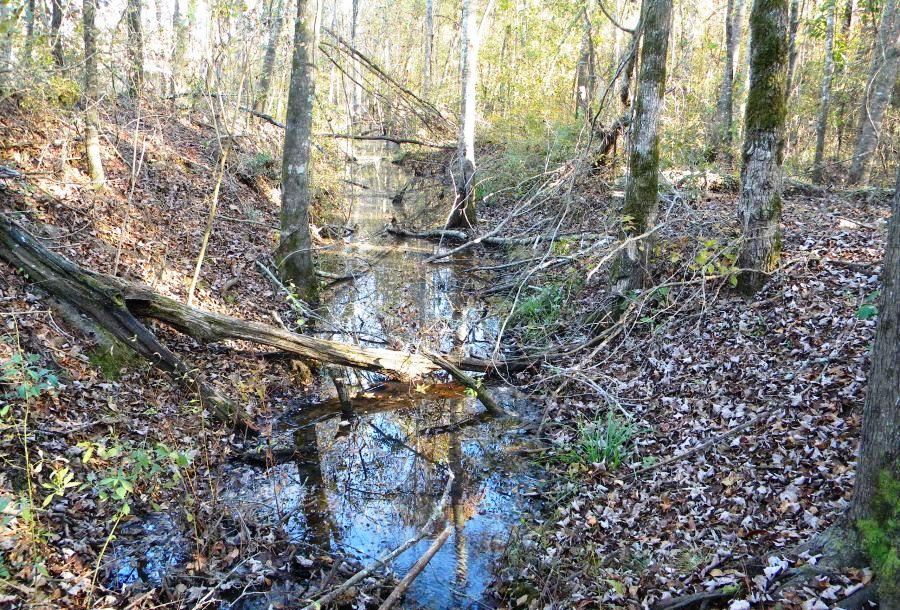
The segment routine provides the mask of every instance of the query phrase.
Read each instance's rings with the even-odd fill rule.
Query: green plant
[[[26,354],[18,350],[7,360],[0,364],[0,382],[13,387],[13,391],[3,395],[6,399],[17,398],[25,401],[29,401],[40,396],[43,392],[55,389],[58,385],[58,378],[49,370],[39,366],[40,357],[34,354]],[[9,410],[5,410],[0,416],[5,415]]]
[[[550,285],[538,289],[535,293],[522,299],[516,306],[511,315],[511,322],[523,326],[528,330],[533,330],[554,324],[558,319],[564,299],[564,291],[561,285]]]
[[[607,411],[605,418],[598,418],[593,421],[583,422],[578,425],[578,437],[573,447],[562,456],[563,461],[570,463],[604,463],[610,471],[618,468],[631,452],[629,444],[640,432],[639,427],[625,420],[611,411]]]
[[[857,311],[856,315],[858,319],[863,321],[871,319],[877,316],[878,312],[878,308],[877,303],[880,291],[876,290],[866,297]]]
[[[137,492],[150,493],[159,488],[170,489],[182,481],[182,471],[191,464],[193,457],[191,453],[171,449],[163,443],[158,443],[151,448],[137,447],[127,443],[108,446],[104,443],[82,442],[77,445],[83,449],[82,462],[86,465],[96,465],[101,467],[89,473],[87,477],[87,485],[92,485],[101,501],[118,503],[118,512],[123,515],[130,513],[131,508],[129,499]]]
[[[722,246],[717,239],[711,238],[702,243],[702,247],[695,256],[693,261],[688,265],[689,269],[700,272],[705,276],[711,275],[727,277],[731,286],[737,286],[738,277],[735,262],[737,258],[737,250],[732,246]]]
[[[75,481],[74,474],[67,465],[54,468],[50,475],[49,480],[44,482],[41,486],[49,491],[42,504],[42,507],[46,507],[56,497],[64,497],[68,489],[78,487],[79,483]]]
[[[857,526],[861,536],[864,550],[878,578],[879,586],[895,594],[900,586],[900,480],[893,477],[891,473],[886,470],[880,473],[877,493],[872,501],[873,514],[871,518],[859,520]]]

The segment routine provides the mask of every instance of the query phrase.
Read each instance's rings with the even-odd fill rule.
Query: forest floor
[[[735,235],[735,191],[717,192],[679,177],[664,201],[653,276],[657,287],[636,299],[614,331],[594,339],[589,316],[603,299],[607,249],[578,254],[585,245],[576,239],[562,240],[550,254],[563,260],[552,270],[535,272],[509,293],[490,298],[507,316],[510,340],[524,350],[569,353],[508,381],[530,392],[543,405],[542,452],[533,455],[543,470],[542,510],[517,529],[495,583],[502,607],[642,607],[676,596],[734,584],[732,609],[746,602],[783,600],[788,607],[827,608],[872,579],[867,569],[824,576],[801,590],[778,590],[777,574],[816,558],[794,556],[791,549],[834,521],[847,508],[872,338],[888,196],[798,189],[786,193],[783,261],[763,291],[748,301],[729,286]],[[331,565],[324,556],[295,561],[298,552],[271,532],[244,532],[217,509],[216,467],[241,448],[241,438],[207,418],[188,391],[146,364],[103,351],[58,318],[22,275],[0,266],[3,337],[0,353],[6,390],[34,389],[35,398],[0,402],[0,606],[27,608],[108,607],[148,608],[175,600],[189,608],[211,596],[217,582],[264,586],[287,562],[309,578],[324,578]],[[54,250],[88,268],[141,281],[169,296],[185,300],[213,189],[217,149],[213,127],[186,114],[176,121],[165,108],[144,111],[137,152],[133,149],[135,113],[122,108],[104,124],[107,188],[91,189],[81,163],[77,129],[62,118],[10,108],[0,109],[0,163],[25,172],[26,179],[0,187],[2,206]],[[223,181],[218,230],[214,231],[194,305],[250,320],[293,325],[297,317],[274,286],[254,269],[276,246],[278,202],[266,185],[271,159],[246,149]],[[165,590],[113,592],[96,587],[98,558],[115,528],[138,512],[182,503],[195,530],[189,571]],[[160,325],[157,335],[243,405],[262,428],[311,377],[306,365],[241,343],[204,347]],[[585,172],[505,224],[501,235],[584,232],[614,235],[618,221],[616,186]],[[529,191],[525,188],[489,197],[480,211],[482,233],[499,224]],[[522,261],[509,279],[526,279],[521,270],[546,260],[539,250],[518,248],[489,256]],[[416,162],[419,172],[443,164],[435,157]],[[143,158],[132,190],[131,164]]]

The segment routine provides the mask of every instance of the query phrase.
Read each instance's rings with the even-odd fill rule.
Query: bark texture
[[[640,61],[640,69],[635,100],[632,137],[623,211],[623,239],[631,239],[611,267],[610,282],[613,294],[620,300],[630,292],[642,288],[651,249],[649,240],[633,240],[655,225],[658,212],[659,122],[665,86],[668,45],[672,19],[672,0],[646,0],[642,18],[644,30]]]
[[[816,140],[812,178],[814,184],[821,184],[823,179],[823,167],[826,133],[831,101],[831,89],[834,71],[834,41],[836,4],[835,0],[830,0],[826,10],[826,23],[824,69],[821,89],[819,117],[817,121]]]
[[[743,241],[737,264],[743,270],[738,278],[738,288],[746,294],[753,294],[764,284],[769,274],[778,264],[781,250],[782,174],[783,134],[786,111],[786,86],[789,45],[788,40],[788,8],[786,0],[755,0],[751,15],[750,86],[746,105],[741,190],[738,215],[742,228]]]
[[[97,108],[99,101],[99,93],[97,77],[97,53],[95,19],[96,5],[96,0],[83,0],[84,71],[83,75],[84,85],[83,96],[85,131],[84,139],[88,170],[92,182],[96,187],[105,183],[105,176],[102,164],[99,139],[99,117]]]
[[[127,0],[126,13],[126,20],[128,36],[128,52],[130,68],[129,79],[129,91],[132,98],[137,98],[141,93],[143,88],[144,74],[143,49],[143,41],[141,7],[141,0]]]
[[[475,13],[471,5],[471,0],[462,0],[460,39],[461,94],[460,129],[457,154],[456,169],[454,173],[455,199],[453,208],[446,224],[446,228],[462,228],[475,226],[477,218],[474,194],[475,160],[475,138],[477,66],[477,27]]]
[[[853,185],[866,184],[869,179],[871,160],[879,140],[883,119],[895,85],[900,64],[900,19],[897,14],[897,0],[886,0],[882,13],[869,80],[860,113],[852,163],[849,171],[848,182]]]
[[[735,60],[740,34],[740,27],[742,19],[743,0],[728,0],[726,9],[725,32],[725,59],[723,65],[723,71],[717,103],[715,116],[708,146],[710,158],[722,157],[731,158],[733,111]]]
[[[873,504],[882,474],[887,473],[900,480],[900,388],[900,171],[898,171],[897,186],[893,200],[891,219],[889,223],[882,279],[882,288],[878,316],[878,323],[871,360],[871,366],[864,410],[856,480],[850,516],[854,522],[875,517]]]
[[[258,112],[265,112],[277,53],[278,42],[280,38],[283,22],[283,5],[282,0],[273,0],[270,8],[269,27],[269,36],[261,72],[259,78],[256,97],[253,108]]]
[[[280,241],[276,255],[280,272],[285,281],[293,284],[300,297],[308,302],[316,302],[318,289],[312,254],[308,215],[310,202],[310,142],[311,138],[315,71],[313,48],[315,41],[315,24],[317,0],[298,0],[295,27],[291,75],[288,99],[282,169],[282,202],[280,218]]]

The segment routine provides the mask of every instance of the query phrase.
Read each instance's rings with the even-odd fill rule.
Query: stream
[[[234,461],[222,472],[221,508],[252,531],[255,524],[278,524],[301,551],[300,563],[325,555],[342,557],[364,566],[416,536],[441,501],[437,526],[388,566],[399,580],[426,550],[446,524],[453,533],[414,582],[398,607],[441,609],[492,607],[486,593],[494,576],[491,570],[506,547],[509,533],[527,507],[524,497],[535,484],[527,462],[516,451],[529,443],[524,428],[536,409],[510,386],[487,384],[499,404],[520,417],[497,420],[483,417],[483,407],[460,386],[438,380],[419,384],[389,382],[375,374],[334,368],[321,372],[311,396],[332,396],[312,403],[309,395],[300,396],[273,430],[271,445],[294,447],[292,459],[266,467]],[[332,219],[331,227],[348,227],[342,243],[317,255],[321,268],[334,276],[354,275],[354,280],[335,283],[323,292],[324,312],[315,327],[334,340],[398,349],[426,345],[488,358],[494,350],[499,323],[471,294],[475,280],[465,271],[479,262],[474,254],[458,254],[437,265],[422,263],[444,246],[424,240],[394,240],[384,229],[394,219],[403,226],[438,227],[442,224],[453,195],[433,180],[412,175],[392,160],[400,153],[398,146],[377,141],[348,150],[357,160],[346,165],[344,181],[350,206],[349,217]],[[159,585],[169,571],[185,567],[190,560],[190,537],[179,516],[161,512],[127,523],[109,552],[108,584],[112,587]],[[302,607],[300,597],[317,597],[302,583],[277,583],[250,591],[234,591],[234,600],[221,607],[250,610],[275,606]],[[351,410],[336,397],[334,379],[349,388]],[[338,574],[330,585],[334,586],[347,578]]]

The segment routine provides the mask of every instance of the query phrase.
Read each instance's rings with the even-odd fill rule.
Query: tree
[[[175,0],[174,4],[172,21],[174,38],[170,69],[169,92],[173,99],[173,103],[175,98],[180,68],[186,51],[187,45],[188,25],[181,16],[179,0]]]
[[[643,26],[643,43],[641,49],[637,89],[635,96],[632,140],[629,156],[622,225],[625,245],[611,269],[610,282],[613,294],[620,300],[630,292],[642,288],[651,249],[649,239],[640,237],[655,225],[658,212],[659,122],[665,88],[667,54],[672,18],[672,0],[645,0],[642,18]]]
[[[471,6],[471,0],[462,0],[460,37],[461,95],[460,129],[457,152],[457,170],[454,177],[455,189],[455,199],[453,208],[446,224],[447,228],[473,227],[477,222],[476,209],[474,197],[475,151],[474,147],[475,133],[475,126],[477,70],[477,31],[475,13]]]
[[[731,158],[735,61],[735,57],[740,39],[740,30],[743,4],[743,0],[728,0],[726,5],[725,28],[725,59],[716,110],[708,146],[708,156],[712,158],[721,155]]]
[[[593,43],[592,26],[586,5],[582,10],[582,42],[576,71],[575,90],[576,105],[575,112],[577,118],[580,114],[589,120],[591,116],[591,107],[596,86],[595,61],[595,51]]]
[[[26,0],[25,5],[25,38],[23,54],[24,62],[26,66],[30,64],[32,60],[34,42],[35,8],[35,0]]]
[[[62,0],[51,0],[52,4],[51,15],[50,32],[51,52],[55,63],[58,68],[64,68],[64,56],[61,36],[60,32],[63,16],[63,11]]]
[[[315,42],[316,0],[298,0],[295,27],[282,165],[282,200],[280,220],[280,241],[276,255],[281,276],[293,285],[303,299],[313,303],[317,298],[317,283],[312,256],[308,214],[310,202],[310,142],[312,131],[315,67],[313,49]]]
[[[432,60],[434,37],[433,0],[425,0],[425,41],[423,71],[423,94],[427,99],[431,86],[431,80]]]
[[[823,165],[826,132],[831,100],[831,88],[834,71],[834,43],[835,21],[836,0],[826,0],[825,60],[821,90],[821,100],[816,132],[816,140],[812,179],[815,184],[821,184],[823,177]]]
[[[786,113],[788,46],[788,8],[786,0],[754,0],[750,22],[751,35],[750,82],[746,106],[739,214],[742,231],[742,243],[737,265],[743,270],[738,277],[738,288],[746,294],[753,294],[764,284],[768,275],[778,264],[781,248],[781,208],[783,133]]]
[[[10,10],[10,3],[0,0],[0,95],[7,90],[12,70],[12,37],[14,33],[16,17]]]
[[[897,0],[886,0],[883,10],[876,40],[873,62],[860,113],[853,158],[849,172],[848,183],[853,185],[868,183],[871,159],[879,140],[882,122],[895,84],[900,63],[900,19],[897,15]]]
[[[788,50],[787,71],[785,89],[785,93],[786,99],[790,97],[793,86],[793,81],[798,57],[797,38],[797,33],[799,28],[801,7],[799,0],[790,0],[790,5],[788,21],[788,31],[787,38]]]
[[[85,134],[84,138],[88,169],[93,185],[99,186],[105,183],[105,176],[102,164],[99,139],[99,117],[97,107],[99,100],[99,93],[97,79],[97,53],[95,20],[96,0],[83,0],[83,12],[84,68],[83,76],[84,84],[83,95]]]
[[[900,169],[897,180],[888,232],[882,279],[881,300],[878,315],[878,324],[871,358],[872,362],[863,413],[863,419],[854,493],[849,513],[850,521],[865,531],[866,527],[884,525],[885,520],[897,517],[884,513],[885,507],[881,505],[880,494],[886,492],[884,485],[897,485],[900,480],[900,408],[900,295]],[[900,586],[895,581],[892,587],[890,582],[882,582],[880,588],[882,608],[900,608]]]
[[[143,62],[143,42],[141,18],[141,0],[127,0],[126,13],[126,20],[128,36],[128,53],[130,69],[129,78],[129,92],[132,98],[138,98],[143,88],[144,67]]]
[[[269,27],[269,37],[258,84],[258,88],[254,105],[254,110],[258,112],[265,112],[269,91],[277,53],[278,42],[280,38],[283,21],[282,14],[282,0],[273,0],[270,6]]]

